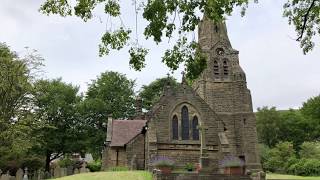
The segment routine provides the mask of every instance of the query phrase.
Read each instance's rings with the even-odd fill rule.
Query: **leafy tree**
[[[241,15],[244,15],[250,1],[246,0],[186,0],[182,1],[176,0],[133,0],[133,5],[136,11],[135,17],[136,27],[128,27],[124,25],[120,17],[121,11],[120,0],[76,0],[75,4],[70,0],[46,0],[40,7],[41,12],[48,15],[53,14],[58,14],[64,17],[73,15],[79,17],[85,21],[90,20],[93,16],[94,11],[99,7],[104,6],[104,12],[107,16],[109,21],[120,19],[121,26],[114,28],[114,26],[110,26],[102,37],[99,47],[100,56],[108,55],[111,49],[120,50],[126,45],[132,45],[129,51],[130,57],[129,65],[136,70],[141,70],[145,65],[145,58],[149,50],[139,45],[137,27],[138,29],[137,16],[140,10],[142,10],[142,16],[148,23],[144,30],[143,34],[146,39],[153,38],[154,42],[158,43],[162,42],[163,38],[179,37],[172,49],[168,49],[161,60],[172,70],[176,70],[180,64],[185,64],[188,79],[195,79],[203,70],[206,66],[205,57],[199,53],[199,48],[197,43],[192,39],[187,38],[188,33],[195,31],[203,13],[210,19],[219,22],[223,20],[225,16],[230,16],[234,9],[238,7],[242,8]],[[284,5],[284,16],[288,18],[289,24],[293,24],[297,33],[297,39],[301,44],[304,53],[309,52],[314,46],[312,39],[317,33],[320,34],[320,2],[316,0],[288,0]],[[136,29],[136,36],[130,36],[132,29]],[[251,0],[255,3],[259,0]]]
[[[270,108],[266,107],[262,107],[264,108],[258,108],[258,112],[256,113],[257,123],[257,130],[258,138],[260,142],[265,144],[270,147],[272,147],[276,145],[279,141],[280,129],[279,124],[281,120],[280,115],[280,114],[276,109],[275,107]]]
[[[303,115],[311,126],[312,126],[313,131],[310,132],[308,132],[312,134],[309,136],[313,137],[309,140],[307,141],[312,141],[316,140],[319,141],[320,139],[320,95],[309,99],[305,102],[304,102],[302,107],[300,110]]]
[[[283,142],[279,143],[273,148],[268,151],[267,154],[268,159],[266,161],[264,165],[267,171],[268,170],[272,172],[282,172],[282,173],[286,172],[289,166],[296,162],[296,157],[295,153],[296,153],[293,147],[293,144],[289,142]]]
[[[36,82],[33,94],[35,103],[35,107],[34,109],[37,119],[45,125],[43,127],[38,129],[35,133],[41,137],[37,150],[46,157],[45,168],[48,172],[50,162],[55,159],[66,153],[79,152],[84,148],[84,144],[81,139],[84,135],[82,128],[83,124],[77,112],[77,106],[81,99],[81,98],[78,94],[78,87],[62,82],[61,79],[55,79],[53,80],[40,80]]]
[[[79,112],[83,121],[87,125],[85,126],[86,136],[86,144],[88,148],[88,151],[92,153],[95,157],[99,157],[105,141],[107,128],[107,120],[109,115],[115,118],[127,119],[131,118],[135,115],[134,102],[134,89],[135,81],[130,80],[124,75],[116,72],[108,71],[103,73],[95,80],[90,84],[84,100],[78,107]]]
[[[155,80],[148,85],[144,85],[141,89],[139,95],[142,100],[143,106],[144,109],[149,110],[160,98],[163,92],[163,88],[168,84],[173,87],[177,86],[177,81],[172,77],[163,77],[165,78],[160,78]]]
[[[33,116],[30,110],[32,107],[32,101],[33,99],[31,95],[34,78],[35,75],[41,66],[42,57],[37,54],[35,50],[25,56],[21,57],[13,51],[4,43],[0,43],[0,155],[0,169],[5,170],[15,169],[15,168],[20,167],[27,161],[31,162],[30,158],[37,158],[37,157],[30,155],[30,151],[37,142],[37,136],[33,136],[32,132],[40,126],[40,122],[34,121]]]
[[[305,141],[312,141],[313,139],[313,134],[315,130],[313,124],[309,121],[301,114],[299,110],[295,110],[291,109],[287,111],[279,111],[280,115],[279,127],[280,131],[279,134],[278,141],[287,141],[292,142],[297,151],[298,150],[299,150],[300,145]]]
[[[320,143],[318,142],[305,142],[301,144],[299,154],[300,158],[311,159],[316,159],[320,160]]]
[[[108,71],[101,74],[97,79],[98,80],[93,80],[91,84],[89,85],[88,90],[86,94],[86,99],[91,100],[97,100],[95,103],[103,104],[105,108],[104,109],[104,118],[111,114],[113,118],[130,118],[134,115],[135,111],[134,106],[134,91],[135,81],[127,79],[126,75],[116,72]]]

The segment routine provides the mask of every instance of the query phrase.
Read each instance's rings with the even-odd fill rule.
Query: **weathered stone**
[[[73,172],[73,174],[79,174],[80,172],[78,168],[75,168]]]
[[[54,169],[53,175],[55,179],[56,178],[61,177],[61,168],[58,166],[57,165]]]
[[[19,168],[16,173],[16,180],[22,180],[23,179],[24,171],[20,168]]]

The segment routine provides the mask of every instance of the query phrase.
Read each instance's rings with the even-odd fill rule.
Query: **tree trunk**
[[[51,156],[51,153],[47,151],[46,155],[45,170],[45,171],[50,172],[50,166],[51,158],[50,160]]]

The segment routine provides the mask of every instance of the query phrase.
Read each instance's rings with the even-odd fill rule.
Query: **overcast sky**
[[[61,77],[64,81],[79,85],[82,92],[86,92],[87,84],[102,72],[109,70],[121,72],[137,82],[136,91],[144,84],[149,83],[157,78],[165,76],[169,71],[161,62],[162,53],[175,41],[166,41],[157,46],[151,41],[144,41],[142,36],[139,37],[139,42],[150,49],[150,53],[147,59],[147,66],[142,72],[136,72],[129,68],[127,49],[113,52],[108,56],[100,58],[98,54],[98,46],[100,39],[106,28],[106,17],[99,13],[95,14],[95,18],[86,23],[75,17],[62,18],[57,16],[47,16],[37,12],[43,1],[35,0],[0,0],[0,42],[4,42],[17,52],[23,52],[25,46],[38,50],[45,59],[46,78],[56,78]],[[320,85],[320,54],[319,37],[315,49],[307,55],[303,55],[298,43],[294,41],[295,35],[293,27],[289,26],[286,19],[282,17],[282,6],[285,0],[260,0],[258,4],[251,4],[244,18],[237,13],[227,19],[227,23],[229,35],[233,48],[240,51],[240,63],[247,76],[248,88],[251,90],[254,108],[265,106],[275,106],[279,109],[297,108],[310,97],[319,95]],[[131,0],[125,0],[122,19],[129,26],[134,26],[135,18]],[[138,17],[138,32],[143,32],[141,26],[146,23]],[[182,72],[178,71],[173,74],[180,82]]]

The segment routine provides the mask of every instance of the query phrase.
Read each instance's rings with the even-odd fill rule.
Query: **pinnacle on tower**
[[[217,22],[215,22],[204,15],[204,16],[200,23],[199,24],[199,32],[198,30],[199,43],[203,50],[207,50],[211,49],[211,47],[215,45],[219,42],[223,43],[227,46],[231,47],[231,44],[228,37],[226,23],[225,25],[225,21]]]

